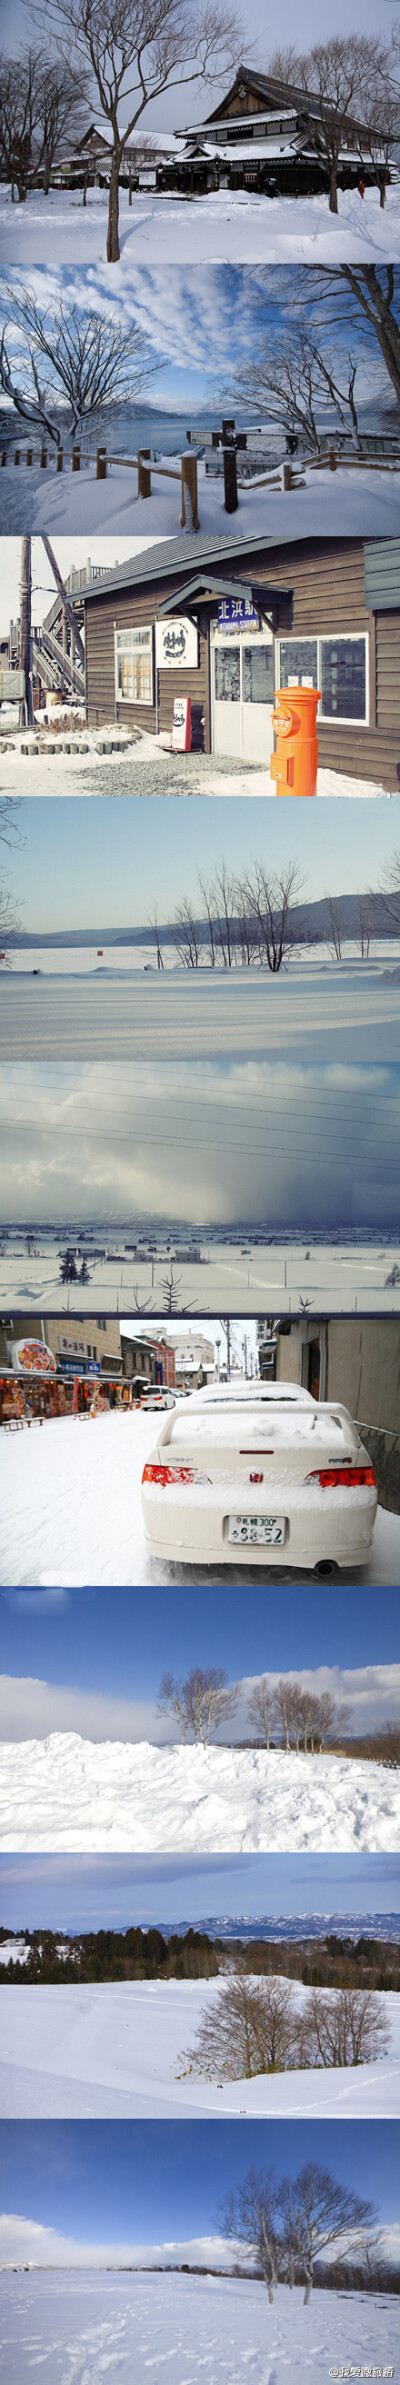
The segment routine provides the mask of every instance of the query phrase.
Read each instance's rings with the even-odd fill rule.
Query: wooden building
[[[241,64],[225,97],[201,124],[190,126],[176,138],[182,146],[180,156],[163,161],[157,176],[158,186],[201,191],[227,186],[256,188],[268,195],[300,195],[326,191],[329,180],[326,155],[326,125],[335,121],[335,110],[318,95]],[[387,139],[341,111],[338,128],[340,141],[337,181],[340,188],[355,188],[359,182],[374,184],[391,179]]]
[[[395,794],[400,788],[400,539],[377,541],[347,538],[205,538],[199,535],[152,545],[84,590],[87,718],[92,728],[114,720],[155,733],[171,733],[175,696],[192,698],[192,743],[204,750],[269,764],[274,738],[272,715],[276,690],[302,680],[321,688],[318,727],[321,766],[372,782]]]

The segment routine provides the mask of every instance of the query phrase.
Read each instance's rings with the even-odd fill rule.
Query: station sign
[[[260,626],[260,618],[250,598],[238,597],[228,597],[218,602],[218,629],[229,632],[244,630],[251,628],[259,630]]]

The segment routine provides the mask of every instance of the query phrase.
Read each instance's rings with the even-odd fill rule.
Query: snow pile
[[[39,2365],[44,2385],[96,2385],[103,2372],[127,2385],[147,2385],[148,2376],[172,2375],[175,2385],[194,2385],[206,2375],[212,2385],[277,2385],[282,2370],[294,2384],[327,2385],[327,2377],[364,2373],[371,2374],[395,2375],[400,2347],[400,2301],[387,2295],[339,2294],[329,2290],[315,2293],[306,2309],[301,2290],[281,2287],[270,2309],[263,2284],[246,2279],[131,2275],[117,2278],[101,2271],[94,2276],[43,2274],[3,2277],[3,2333],[5,2370],[11,2385],[24,2385],[31,2367]],[[171,2259],[184,2257],[183,2247],[171,2248]],[[211,2256],[205,2239],[205,2260]]]
[[[206,476],[204,463],[198,463],[198,520],[203,535],[214,534],[241,538],[265,531],[269,538],[350,535],[368,538],[400,535],[400,470],[340,464],[334,475],[327,469],[302,468],[300,485],[285,493],[281,488],[244,484],[239,490],[238,509],[226,519],[223,478]],[[153,466],[150,497],[137,498],[137,473],[130,463],[118,465],[108,463],[106,481],[96,481],[96,464],[82,458],[80,474],[73,474],[68,460],[61,475],[50,463],[44,472],[37,457],[30,468],[14,468],[12,448],[1,474],[2,532],[45,531],[51,536],[84,532],[91,536],[105,533],[155,537],[179,536],[181,518],[180,457],[167,468],[177,470],[177,481],[160,479]]]
[[[268,1752],[224,1747],[156,1747],[147,1743],[84,1741],[75,1732],[53,1733],[46,1739],[3,1743],[0,1752],[0,1846],[3,1851],[84,1850],[155,1851],[184,1848],[194,1851],[386,1851],[400,1848],[400,1775],[375,1763],[326,1755],[313,1759],[276,1750]]]
[[[88,1986],[36,1986],[2,1989],[3,2036],[0,2069],[0,2116],[10,2118],[187,2118],[243,2116],[340,2118],[400,2117],[400,1998],[392,1991],[378,1998],[390,2026],[392,2042],[389,2052],[381,2061],[348,2069],[289,2072],[222,2085],[195,2075],[182,2055],[193,2043],[203,2013],[221,1992],[222,1978],[205,1980],[128,1981]],[[300,2005],[305,1999],[305,1990],[299,1985],[294,1992]]]

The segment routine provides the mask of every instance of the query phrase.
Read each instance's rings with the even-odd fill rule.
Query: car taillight
[[[209,1478],[198,1470],[188,1466],[155,1464],[147,1463],[144,1467],[142,1477],[142,1483],[149,1482],[157,1483],[162,1487],[178,1483],[205,1483]]]
[[[307,1483],[317,1482],[322,1489],[341,1487],[376,1487],[376,1479],[372,1466],[339,1466],[334,1468],[316,1469],[305,1478]]]

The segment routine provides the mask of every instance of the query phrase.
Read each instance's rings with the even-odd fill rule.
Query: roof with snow
[[[308,119],[331,121],[338,116],[344,129],[345,123],[352,131],[364,129],[359,118],[352,116],[329,100],[325,101],[323,95],[258,72],[241,62],[233,81],[222,102],[204,120],[204,124],[213,124],[225,119],[226,111],[235,95],[254,93],[259,101],[268,103],[273,109],[288,108],[298,110]],[[186,127],[187,132],[197,127]]]

